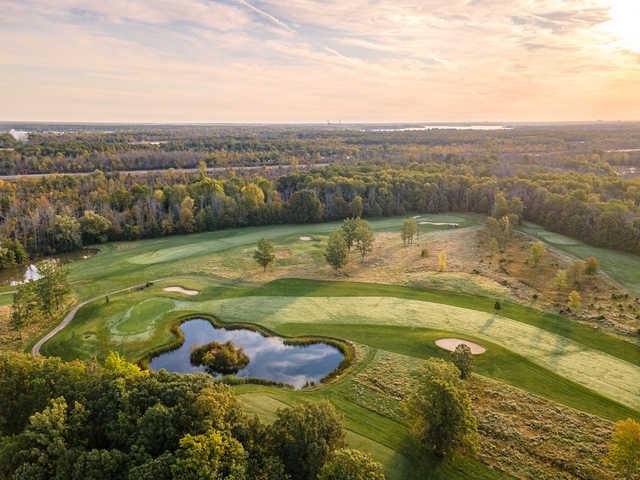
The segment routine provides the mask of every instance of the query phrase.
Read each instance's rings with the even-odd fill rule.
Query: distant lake
[[[497,130],[509,130],[512,128],[501,125],[425,125],[427,126],[415,127],[393,128],[370,129],[373,132],[389,132],[412,131],[424,131],[440,129],[445,130],[445,129],[462,130],[482,130],[486,131]]]
[[[266,337],[255,331],[247,329],[228,330],[214,327],[209,321],[202,319],[194,319],[183,323],[180,327],[186,340],[178,349],[161,354],[151,360],[150,367],[153,371],[164,369],[173,373],[197,373],[206,371],[204,366],[191,365],[190,354],[195,347],[212,342],[223,342],[231,341],[238,347],[242,348],[251,360],[248,366],[238,372],[235,376],[245,378],[257,378],[291,385],[296,388],[301,388],[309,382],[317,383],[338,367],[344,358],[342,352],[335,347],[324,343],[316,343],[308,345],[286,345],[281,337]]]

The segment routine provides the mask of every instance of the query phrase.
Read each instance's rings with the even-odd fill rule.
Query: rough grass
[[[206,264],[211,260],[220,261],[220,253],[232,249],[253,247],[262,237],[276,242],[280,246],[295,245],[295,249],[317,249],[318,242],[301,242],[298,237],[308,235],[326,235],[338,227],[342,222],[329,222],[329,223],[298,225],[281,225],[239,228],[188,235],[178,235],[155,239],[127,242],[120,242],[103,245],[99,254],[86,260],[72,264],[71,279],[78,296],[82,299],[146,281],[182,274],[204,273],[215,274]],[[367,219],[377,232],[399,231],[405,217],[390,217],[392,218]],[[470,214],[458,214],[454,216],[464,226],[477,224],[482,220],[482,216]],[[425,232],[441,230],[448,227],[428,225],[421,225],[421,231]],[[450,221],[451,215],[429,215],[435,221]],[[241,276],[241,271],[235,271],[236,276]]]
[[[610,479],[612,475],[602,460],[607,451],[602,439],[611,436],[612,423],[565,407],[560,407],[546,400],[517,389],[474,375],[467,383],[473,399],[474,412],[478,418],[481,437],[479,454],[485,462],[519,478],[533,478],[549,480],[561,479]],[[349,395],[353,402],[401,422],[405,420],[399,402],[409,394],[418,378],[420,362],[413,358],[378,350],[374,359],[363,371],[354,376],[353,389]]]
[[[636,294],[640,293],[640,256],[611,249],[590,246],[576,239],[549,231],[538,225],[526,222],[520,229],[524,232],[546,242],[556,248],[575,257],[584,259],[589,256],[596,257],[602,270],[615,280]]]

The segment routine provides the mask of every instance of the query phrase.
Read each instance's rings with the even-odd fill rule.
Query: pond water
[[[309,382],[317,383],[339,366],[343,359],[343,353],[335,347],[324,343],[318,343],[307,345],[286,345],[280,337],[266,337],[257,332],[247,329],[230,330],[214,327],[208,320],[194,319],[183,323],[180,327],[184,334],[185,341],[178,349],[160,354],[152,359],[149,367],[153,370],[165,370],[175,373],[189,373],[206,372],[205,367],[191,365],[190,354],[193,348],[211,342],[222,342],[232,341],[237,347],[241,347],[250,358],[248,366],[238,372],[235,376],[246,378],[257,378],[291,385],[295,388],[301,388]]]

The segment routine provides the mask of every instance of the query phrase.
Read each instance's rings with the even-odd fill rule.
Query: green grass
[[[589,329],[573,335],[571,339],[540,327],[531,318],[524,322],[494,314],[492,303],[489,312],[458,307],[468,297],[437,292],[427,292],[401,287],[345,282],[324,282],[293,280],[276,281],[261,287],[245,287],[207,283],[202,277],[170,279],[145,290],[113,296],[108,304],[101,300],[82,309],[69,327],[45,344],[43,353],[68,359],[97,357],[102,359],[113,349],[136,362],[153,351],[173,345],[177,340],[169,328],[185,314],[208,313],[226,322],[248,322],[263,325],[285,335],[319,334],[347,338],[364,344],[421,358],[444,353],[432,344],[438,336],[465,336],[489,347],[489,352],[478,358],[482,373],[561,403],[609,418],[620,418],[640,407],[640,368],[636,357],[634,364],[580,342],[581,335],[589,339],[592,345],[605,345],[613,352],[617,352],[608,342],[610,337]],[[201,289],[196,298],[162,292],[167,283]],[[529,315],[543,315],[533,309],[510,311],[514,318],[523,311]],[[558,317],[557,320],[579,328],[577,324]],[[129,335],[122,335],[123,324],[128,329]]]
[[[209,260],[222,263],[229,261],[229,257],[221,254],[233,249],[253,248],[260,238],[267,238],[282,246],[290,246],[303,253],[314,252],[315,257],[321,260],[320,242],[301,242],[299,236],[324,236],[340,226],[341,222],[331,222],[318,224],[298,225],[282,225],[238,228],[188,235],[178,235],[154,239],[129,242],[120,242],[103,245],[99,254],[89,258],[72,263],[70,279],[73,283],[75,293],[82,299],[90,298],[96,295],[146,281],[184,274],[190,275],[200,272],[203,264]],[[478,224],[482,221],[482,216],[467,214],[452,215],[429,215],[429,220],[446,222],[451,221],[460,222],[462,227]],[[399,231],[405,217],[393,217],[389,218],[368,219],[375,231]],[[446,229],[446,226],[420,225],[421,231],[426,232]],[[232,264],[228,267],[234,268],[241,265]],[[242,274],[240,267],[238,275]]]
[[[385,465],[389,479],[495,479],[507,477],[465,456],[439,466],[417,458],[401,415],[385,415],[383,406],[396,401],[371,390],[357,390],[354,377],[368,365],[376,351],[402,355],[417,362],[429,356],[447,357],[447,353],[434,346],[434,340],[443,336],[463,336],[489,347],[485,354],[476,358],[475,371],[576,409],[613,420],[637,415],[640,408],[640,350],[637,346],[562,317],[505,301],[497,316],[493,298],[449,292],[376,284],[285,279],[258,286],[242,284],[243,272],[257,239],[268,238],[293,252],[292,257],[279,259],[279,266],[297,261],[295,256],[308,257],[311,266],[322,262],[323,238],[340,224],[331,224],[255,227],[105,245],[97,256],[71,264],[74,293],[81,299],[156,279],[165,279],[144,290],[111,296],[108,304],[103,298],[82,308],[70,326],[45,345],[42,353],[67,358],[104,358],[109,351],[117,350],[131,360],[138,360],[159,348],[168,348],[177,341],[170,328],[187,314],[215,314],[221,321],[240,321],[261,324],[285,336],[319,335],[346,338],[366,347],[368,354],[339,380],[319,388],[301,391],[254,385],[234,386],[246,408],[270,422],[277,408],[302,401],[330,399],[345,416],[349,445],[366,450]],[[418,221],[453,222],[467,226],[479,223],[481,217],[469,215],[423,215]],[[404,218],[372,220],[373,227],[379,231],[398,231]],[[238,274],[232,279],[213,276],[203,265],[219,265]],[[201,292],[195,297],[163,292],[164,286],[177,285]],[[547,238],[564,248],[579,248],[579,243],[552,236]],[[448,228],[421,224],[423,232]],[[300,242],[301,235],[312,235],[316,241]],[[596,254],[604,269],[610,268]]]
[[[590,256],[596,257],[603,272],[607,273],[612,278],[636,294],[640,294],[640,256],[615,250],[587,245],[579,240],[546,230],[541,226],[527,222],[518,229],[545,242],[557,249],[578,258],[584,259]]]

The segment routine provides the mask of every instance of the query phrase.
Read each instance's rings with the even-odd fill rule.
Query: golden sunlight
[[[610,11],[611,19],[607,24],[607,30],[612,34],[619,38],[621,46],[640,52],[640,0],[611,0],[611,6]]]

